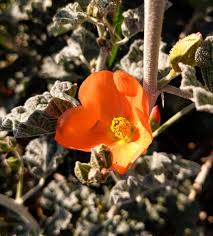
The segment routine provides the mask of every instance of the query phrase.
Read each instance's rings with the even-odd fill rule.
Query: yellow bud
[[[170,64],[172,68],[175,72],[181,72],[181,70],[179,66],[178,65],[180,62],[188,65],[195,66],[195,54],[197,49],[203,41],[201,33],[197,32],[199,33],[195,33],[191,34],[184,38],[179,40],[173,47],[170,52],[169,58],[170,60]]]

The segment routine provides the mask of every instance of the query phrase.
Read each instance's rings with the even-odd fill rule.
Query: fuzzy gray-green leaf
[[[53,139],[42,137],[42,138],[33,139],[28,145],[27,145],[25,154],[24,154],[23,158],[27,163],[30,169],[31,173],[35,175],[40,178],[41,177],[46,177],[56,169],[59,163],[60,163],[64,160],[62,159],[68,152],[69,151],[65,149],[57,144]]]
[[[194,97],[196,109],[200,111],[205,111],[213,114],[213,93],[206,90],[202,88],[196,88],[194,91]]]
[[[181,71],[182,79],[180,88],[185,91],[191,93],[189,94],[193,94],[193,90],[198,87],[203,87],[201,83],[197,80],[196,76],[196,72],[194,67],[187,65],[181,64],[180,62],[179,67],[180,67],[182,72]]]

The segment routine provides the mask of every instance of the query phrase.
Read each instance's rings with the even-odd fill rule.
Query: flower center
[[[122,117],[117,117],[113,118],[110,128],[116,138],[121,139],[128,139],[132,135],[133,129],[132,125],[131,124],[126,118]]]

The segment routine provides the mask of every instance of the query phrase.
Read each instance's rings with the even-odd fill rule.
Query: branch
[[[20,155],[18,151],[14,151],[15,156],[19,159],[20,163],[20,165],[18,173],[18,181],[16,191],[16,196],[15,201],[20,204],[22,203],[22,199],[23,183],[24,167],[22,156]]]
[[[98,57],[96,63],[96,71],[100,71],[101,70],[106,69],[106,62],[108,57],[109,51],[109,49],[107,47],[103,46],[101,46],[100,49]]]
[[[193,187],[188,197],[189,201],[194,201],[196,198],[197,194],[201,192],[202,188],[203,185],[210,170],[213,164],[213,152],[212,152],[205,162],[201,167],[201,169],[196,178],[194,182]]]
[[[25,194],[23,195],[22,200],[24,202],[36,193],[42,188],[45,183],[45,178],[42,177],[39,181],[37,185],[31,189]]]
[[[155,1],[148,0],[144,0],[144,13],[145,17],[144,26],[144,75],[143,86],[150,98],[150,111],[155,103],[157,92],[157,80],[158,66],[159,50],[161,34],[162,28],[163,18],[165,7],[165,0],[153,0]]]
[[[108,47],[107,42],[104,36],[105,28],[105,27],[100,25],[96,25],[99,37],[97,40],[97,42],[99,45],[100,50],[99,53],[98,57],[96,61],[96,69],[94,70],[98,71],[102,70],[106,68],[106,63],[109,52],[109,48]]]

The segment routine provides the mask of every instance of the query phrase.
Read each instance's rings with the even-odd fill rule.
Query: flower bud
[[[203,41],[201,33],[197,32],[199,33],[195,33],[191,34],[184,38],[179,40],[173,47],[170,52],[169,58],[172,69],[176,72],[181,72],[181,70],[178,64],[179,63],[181,62],[188,65],[195,66],[196,62],[195,61],[195,54],[197,49]]]
[[[151,112],[150,117],[149,119],[152,130],[153,131],[157,129],[160,125],[161,119],[161,117],[158,105],[154,106],[154,107]]]

